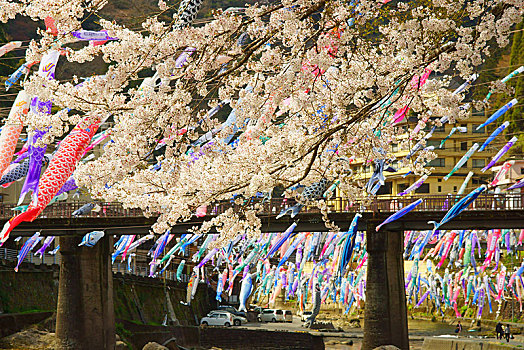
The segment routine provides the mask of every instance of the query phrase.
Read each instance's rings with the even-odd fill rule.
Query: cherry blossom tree
[[[114,40],[102,45],[71,48],[75,38],[70,32],[81,29],[83,18],[102,9],[107,1],[52,0],[20,1],[0,0],[0,17],[4,22],[18,14],[35,19],[54,18],[58,35],[42,31],[40,39],[31,41],[26,54],[26,62],[38,61],[50,49],[64,49],[67,61],[83,63],[101,56],[108,66],[106,75],[92,77],[79,85],[81,76],[72,81],[47,80],[34,73],[23,83],[27,94],[51,101],[62,111],[47,116],[29,113],[26,122],[31,129],[51,128],[45,141],[50,142],[85,115],[106,118],[111,125],[111,141],[97,159],[78,166],[74,177],[96,197],[121,202],[127,207],[142,208],[147,214],[162,213],[153,230],[162,232],[175,223],[190,218],[198,207],[239,195],[247,199],[259,192],[268,193],[278,186],[289,189],[297,184],[308,185],[325,179],[330,183],[337,181],[341,196],[352,199],[365,195],[364,182],[348,168],[352,159],[389,159],[389,144],[413,145],[424,137],[423,126],[467,118],[467,111],[460,108],[465,94],[454,94],[448,85],[452,77],[469,78],[490,54],[490,47],[507,45],[512,25],[522,20],[524,2],[517,0],[351,1],[289,0],[247,7],[243,13],[217,11],[213,19],[198,25],[190,25],[200,3],[188,1],[178,4],[159,1],[159,12],[144,19],[141,29],[133,29],[102,19],[99,24]],[[255,205],[234,212],[230,210],[202,226],[204,230],[216,225],[224,241],[241,232],[255,233],[260,226]],[[411,140],[400,139],[397,124],[408,112],[419,116],[419,125],[412,125]],[[228,103],[233,111],[226,122],[223,113],[213,114]],[[327,204],[321,200],[316,203],[326,214]],[[414,171],[424,172],[420,161]],[[285,195],[293,197],[297,194],[288,189]],[[430,159],[435,156],[429,152],[421,156]],[[165,21],[166,14],[172,15],[171,21]]]

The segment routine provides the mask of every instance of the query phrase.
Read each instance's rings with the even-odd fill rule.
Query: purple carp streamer
[[[37,191],[42,168],[42,160],[44,159],[44,155],[47,149],[47,145],[39,146],[36,145],[38,141],[42,138],[46,131],[37,131],[32,135],[30,137],[30,143],[28,151],[29,157],[29,167],[26,179],[22,188],[19,199],[18,204],[19,205],[23,202],[27,193],[32,192],[33,196],[33,200],[35,200],[37,196]]]
[[[405,215],[411,211],[417,206],[423,202],[423,198],[421,198],[403,208],[399,210],[395,213],[382,222],[381,224],[376,227],[376,231],[379,231],[382,226],[389,223],[394,221]]]

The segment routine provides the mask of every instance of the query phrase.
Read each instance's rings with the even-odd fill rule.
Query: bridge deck
[[[102,209],[98,212],[93,212],[81,217],[71,217],[73,212],[86,203],[72,202],[70,203],[55,203],[44,210],[40,217],[33,222],[23,223],[13,231],[13,236],[27,236],[40,229],[44,234],[63,235],[82,235],[91,230],[104,230],[108,233],[119,235],[132,233],[141,234],[148,233],[152,224],[156,221],[156,216],[147,218],[140,209],[126,209],[119,203],[100,203]],[[524,228],[524,195],[507,195],[485,194],[478,197],[476,201],[458,217],[443,226],[443,229],[480,229],[503,228]],[[208,215],[201,218],[193,217],[189,221],[175,225],[171,231],[175,233],[183,233],[230,208],[237,210],[259,204],[263,207],[258,215],[262,222],[262,230],[266,232],[284,231],[294,220],[298,220],[297,231],[327,231],[317,207],[305,207],[295,219],[286,216],[276,221],[276,216],[282,209],[296,204],[293,200],[278,198],[264,201],[256,200],[239,205],[227,201],[208,208]],[[329,201],[330,214],[329,218],[343,230],[347,229],[355,213],[360,211],[363,215],[359,229],[364,229],[367,221],[382,221],[396,211],[419,198],[421,196],[405,196],[350,202],[341,198],[336,198]],[[385,227],[408,230],[424,230],[433,228],[427,221],[439,221],[451,206],[463,196],[423,195],[424,201],[410,213]],[[14,214],[12,210],[14,205],[5,204],[0,206],[0,219],[9,220]]]

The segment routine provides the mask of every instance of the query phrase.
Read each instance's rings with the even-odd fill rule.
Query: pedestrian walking
[[[503,329],[503,325],[499,322],[496,326],[496,333],[497,339],[502,339],[503,337],[504,331]]]
[[[507,342],[509,342],[510,336],[510,329],[509,324],[507,324],[504,331],[505,335],[505,338]]]
[[[462,331],[462,326],[460,321],[458,321],[455,331],[456,334],[457,332],[457,337],[459,337]]]

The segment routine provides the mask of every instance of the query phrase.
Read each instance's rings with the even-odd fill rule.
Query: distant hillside
[[[524,110],[522,102],[524,99],[524,74],[521,73],[519,77],[511,80],[507,84],[515,89],[513,96],[520,100],[519,104],[511,109],[506,117],[511,123],[509,129],[509,133],[518,133],[519,141],[518,148],[513,152],[521,157],[524,155],[524,114],[523,116]],[[524,29],[524,22],[521,22],[516,28],[517,31],[514,35],[509,60],[509,64],[511,68],[506,70],[509,73],[520,66],[524,65],[524,37],[523,33]]]
[[[96,15],[92,15],[87,18],[83,25],[84,29],[98,29],[96,23],[101,18],[111,20],[130,28],[134,29],[139,28],[141,22],[150,15],[159,12],[158,4],[158,0],[109,0],[107,5]],[[11,40],[28,40],[36,37],[35,29],[38,27],[45,28],[43,22],[35,22],[28,18],[23,18],[19,16],[14,20],[8,22],[4,27],[7,37]],[[247,4],[264,3],[270,2],[267,0],[258,1],[254,0],[204,0],[200,11],[197,18],[211,17],[213,9],[226,9],[230,7],[243,7]],[[179,1],[166,1],[169,5],[179,3]],[[170,20],[172,13],[169,13],[164,20]]]
[[[100,29],[98,22],[101,18],[117,22],[131,29],[141,29],[140,24],[149,16],[159,12],[158,0],[109,0],[107,5],[96,15],[87,16],[84,20],[82,27],[87,30],[96,30]],[[15,40],[26,41],[37,38],[36,28],[46,29],[43,21],[34,21],[29,18],[18,16],[5,24],[0,23],[0,44]],[[57,67],[57,79],[70,79],[73,74],[80,76],[89,76],[93,74],[102,74],[106,68],[105,64],[100,60],[82,64],[72,64],[61,60]],[[0,59],[0,90],[3,86],[3,82],[24,62],[22,57],[24,53],[22,48],[6,55]],[[246,3],[254,4],[260,1],[252,0],[204,0],[198,18],[211,17],[213,9],[235,7],[243,7]],[[0,118],[5,116],[20,86],[16,85],[9,92],[1,94],[0,103]],[[165,14],[163,20],[167,22],[171,20],[175,10]],[[168,5],[175,4],[177,9],[179,1],[174,2],[167,0]],[[268,2],[263,0],[259,2]]]
[[[524,21],[513,28],[514,32],[510,44],[503,49],[496,49],[486,61],[484,65],[479,68],[480,76],[475,83],[475,88],[473,94],[473,99],[482,100],[490,90],[491,85],[490,83],[503,78],[516,69],[524,64]],[[486,117],[492,114],[498,109],[515,97],[521,102],[512,108],[494,123],[489,128],[494,129],[505,121],[510,121],[510,124],[505,133],[507,140],[516,135],[520,139],[510,151],[513,155],[520,158],[524,156],[524,121],[522,101],[524,101],[524,74],[521,74],[508,81],[507,85],[514,90],[510,93],[494,93],[489,100],[490,104],[486,112]]]

